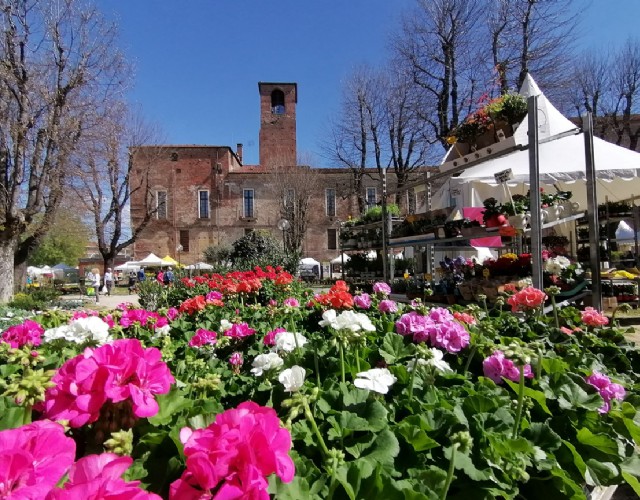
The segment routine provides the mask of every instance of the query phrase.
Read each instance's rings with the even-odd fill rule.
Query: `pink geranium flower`
[[[376,282],[373,286],[373,292],[377,294],[382,294],[380,295],[388,296],[391,292],[391,288],[387,283],[383,282]]]
[[[378,306],[379,311],[383,313],[394,313],[398,311],[397,303],[393,300],[385,299],[386,300],[381,300]]]
[[[75,444],[74,440],[65,436],[63,426],[50,421],[39,421],[14,429],[0,431],[0,498],[31,499],[43,499],[64,475],[75,459]]]
[[[11,348],[19,348],[25,345],[38,346],[41,344],[41,339],[44,329],[39,323],[31,320],[26,320],[21,324],[12,326],[2,333],[1,340],[6,343],[10,344]]]
[[[249,336],[255,334],[255,330],[249,327],[248,324],[243,322],[244,323],[234,323],[231,327],[224,331],[224,335],[235,338],[241,338]]]
[[[519,381],[520,374],[519,369],[510,359],[505,358],[504,353],[498,349],[494,353],[483,361],[483,374],[498,384],[502,384],[503,380],[503,377],[515,382]],[[533,378],[533,373],[529,364],[524,365],[524,374],[525,378]]]
[[[269,346],[275,346],[276,342],[275,338],[277,334],[278,333],[287,331],[286,329],[282,327],[278,327],[278,328],[268,332],[265,336],[263,340],[264,345]]]
[[[476,324],[476,319],[470,314],[462,312],[453,312],[453,317],[458,321],[465,324],[474,325]]]
[[[359,295],[355,295],[353,298],[354,305],[358,308],[367,310],[370,309],[371,305],[371,299],[370,295],[366,293],[363,293]]]
[[[623,400],[626,393],[624,388],[620,385],[616,383],[612,383],[610,379],[605,375],[598,372],[594,372],[586,378],[586,382],[595,387],[604,401],[603,407],[599,408],[599,413],[607,413],[610,409],[610,402],[612,399]]]
[[[294,478],[295,468],[293,462],[288,453],[291,448],[291,436],[289,431],[282,427],[274,409],[260,406],[252,402],[243,402],[235,409],[225,411],[217,416],[213,424],[206,428],[193,431],[187,428],[181,430],[180,437],[184,444],[184,451],[187,467],[181,478],[171,484],[170,498],[174,500],[208,498],[212,490],[216,490],[216,498],[269,498],[267,491],[268,485],[266,478],[274,473],[284,482],[289,482]]]
[[[396,332],[402,335],[411,335],[415,343],[425,342],[429,341],[432,346],[441,348],[446,350],[450,353],[457,353],[469,345],[470,337],[468,332],[463,325],[454,320],[454,318],[449,311],[443,308],[435,308],[430,311],[429,315],[425,316],[416,311],[412,311],[402,315],[396,323]]]
[[[193,337],[189,341],[188,345],[191,347],[195,347],[197,348],[202,347],[206,345],[212,345],[216,344],[217,340],[217,332],[204,329],[201,328],[197,330]]]
[[[284,306],[291,307],[299,307],[300,305],[299,301],[295,298],[294,297],[290,297],[286,299],[283,301]]]
[[[581,318],[583,322],[588,326],[596,327],[608,325],[609,319],[603,314],[592,307],[586,307],[584,311],[581,312]]]
[[[134,463],[132,457],[123,457],[110,453],[104,453],[99,455],[90,455],[82,458],[72,466],[69,472],[69,479],[62,489],[55,489],[47,496],[47,500],[66,500],[72,498],[90,500],[94,499],[119,498],[131,500],[161,500],[159,496],[140,489],[140,481],[126,482],[120,476]]]
[[[68,361],[57,371],[52,380],[56,385],[46,391],[44,405],[45,416],[55,420],[68,420],[71,427],[79,427],[99,419],[101,407],[108,401],[115,403],[130,399],[134,415],[141,417],[147,417],[155,415],[159,409],[154,395],[167,393],[174,380],[167,366],[161,359],[161,352],[155,348],[143,348],[138,339],[121,339],[95,349],[87,349],[80,355]]]

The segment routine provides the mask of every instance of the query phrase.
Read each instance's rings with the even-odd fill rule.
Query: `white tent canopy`
[[[319,266],[322,264],[316,260],[312,258],[308,257],[300,260],[300,264],[308,266]]]
[[[209,270],[213,269],[214,266],[211,265],[205,262],[197,262],[197,263],[186,266],[185,269],[190,270]]]
[[[330,261],[331,264],[341,264],[344,260],[344,262],[348,262],[350,259],[349,255],[343,253],[343,254],[338,256]]]
[[[150,267],[161,267],[169,265],[159,257],[153,253],[150,253],[148,256],[141,260],[134,263],[140,266],[143,267],[149,266]]]
[[[560,189],[572,191],[582,209],[586,208],[586,193],[582,187],[578,191],[570,185],[585,178],[585,156],[584,135],[549,102],[529,74],[520,92],[523,96],[538,95],[539,141],[539,169],[540,183],[548,186],[545,190],[553,192],[553,184]],[[530,173],[528,149],[517,149],[510,153],[488,159],[470,167],[448,180],[434,197],[434,206],[481,206],[483,200],[491,196],[507,201],[503,188],[497,186],[494,174],[510,168],[514,177],[507,185],[520,188],[515,190],[511,189],[512,193],[526,194]],[[640,178],[637,173],[640,168],[640,153],[610,143],[594,137],[594,152],[595,168],[598,181],[598,202],[604,202],[605,195],[611,200],[621,200],[640,194]],[[528,146],[528,119],[525,117],[514,133],[515,146],[522,148]]]
[[[115,272],[116,271],[137,271],[140,267],[137,263],[131,262],[127,262],[125,263],[114,267]]]

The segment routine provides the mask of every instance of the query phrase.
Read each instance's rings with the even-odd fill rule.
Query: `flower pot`
[[[552,205],[546,209],[546,222],[553,222],[558,220],[564,217],[564,207],[559,205]]]
[[[487,219],[485,224],[487,228],[498,227],[505,225],[508,221],[506,217],[503,215],[495,215]]]
[[[528,225],[530,220],[530,216],[523,214],[518,214],[509,216],[508,220],[510,225],[516,229],[520,229],[521,230],[525,229]]]

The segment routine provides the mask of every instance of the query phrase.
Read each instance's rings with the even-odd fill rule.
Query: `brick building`
[[[296,167],[296,110],[298,91],[296,83],[258,83],[260,99],[259,166],[243,165],[241,143],[234,149],[228,146],[192,145],[159,145],[139,147],[132,151],[133,168],[131,186],[148,186],[149,200],[157,209],[154,217],[134,244],[134,259],[141,259],[151,252],[161,256],[169,254],[185,264],[202,260],[202,252],[209,246],[228,245],[252,230],[268,230],[279,239],[282,233],[277,228],[278,220],[282,218],[282,208],[299,189],[313,189],[308,211],[308,226],[302,247],[303,256],[325,262],[339,255],[338,231],[340,222],[358,214],[357,201],[351,192],[352,175],[347,169]],[[145,215],[144,189],[132,190],[131,201],[132,226]],[[375,174],[365,179],[364,194],[369,204],[379,202],[381,194],[380,182]],[[295,176],[292,172],[299,172],[298,186],[288,183]],[[304,180],[307,174],[314,180]]]

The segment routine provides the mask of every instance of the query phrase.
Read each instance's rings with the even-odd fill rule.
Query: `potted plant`
[[[502,208],[504,212],[509,218],[509,224],[517,229],[523,229],[527,227],[529,220],[527,213],[529,210],[529,197],[521,194],[516,194],[512,196],[511,201],[503,204]]]
[[[483,212],[483,220],[486,228],[503,226],[507,224],[507,218],[505,217],[502,205],[498,203],[497,199],[491,197],[483,200],[483,205],[485,209]]]
[[[489,114],[496,122],[501,121],[505,122],[511,126],[520,123],[527,113],[527,102],[525,97],[517,93],[507,92],[490,102],[485,108]]]

